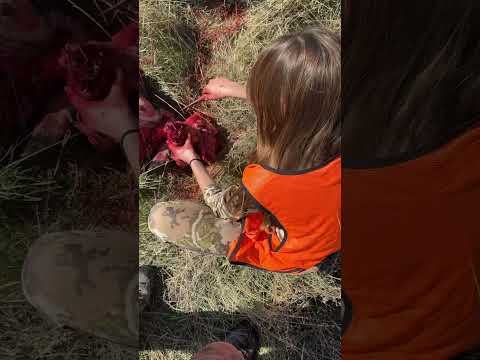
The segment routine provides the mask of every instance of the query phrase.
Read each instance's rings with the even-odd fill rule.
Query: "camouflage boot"
[[[143,265],[139,269],[139,280],[138,291],[139,313],[140,313],[149,308],[151,304],[152,300],[152,288],[153,284],[152,277],[153,270],[149,266]]]
[[[23,291],[29,302],[51,321],[58,325],[68,326],[115,342],[132,346],[138,346],[138,265],[138,241],[135,234],[116,231],[99,230],[94,232],[76,231],[46,234],[37,240],[30,248],[23,266],[22,279]]]
[[[236,239],[240,235],[241,227],[239,223],[217,218],[210,208],[197,202],[181,200],[181,201],[162,202],[157,204],[151,209],[148,221],[148,225],[151,232],[161,239],[190,250],[204,253],[220,255],[226,255],[229,243]]]

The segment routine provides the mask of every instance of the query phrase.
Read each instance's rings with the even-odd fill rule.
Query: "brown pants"
[[[193,360],[245,360],[244,356],[232,345],[228,343],[222,342],[217,342],[209,344],[205,347],[199,352],[194,356]]]

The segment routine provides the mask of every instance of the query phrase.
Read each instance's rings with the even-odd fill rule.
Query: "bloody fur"
[[[199,113],[195,113],[184,121],[180,121],[176,120],[172,113],[167,111],[161,111],[158,123],[153,127],[141,127],[141,134],[140,156],[142,164],[151,159],[160,162],[164,162],[168,160],[168,143],[182,147],[190,134],[192,146],[204,163],[210,164],[215,161],[222,147],[218,129],[203,115]],[[187,165],[182,160],[174,159],[179,167],[183,167]]]
[[[67,86],[75,93],[86,100],[99,101],[107,97],[109,93],[116,76],[116,70],[120,69],[123,74],[123,86],[125,94],[130,94],[137,91],[139,78],[138,65],[138,43],[139,31],[137,23],[132,23],[113,36],[111,42],[100,42],[68,43],[64,48],[58,62],[63,72],[63,76]],[[115,144],[112,139],[97,133],[81,123],[81,117],[77,128],[86,135],[89,141],[101,152],[109,152],[115,148]]]
[[[98,42],[91,42],[71,44],[66,45],[60,58],[59,62],[64,71],[64,78],[67,85],[76,93],[86,100],[102,100],[107,96],[115,79],[117,67],[124,72],[125,85],[124,83],[126,93],[136,89],[138,82],[138,57],[136,54],[138,46],[138,24],[132,23],[117,34],[113,36],[112,41],[108,43]]]

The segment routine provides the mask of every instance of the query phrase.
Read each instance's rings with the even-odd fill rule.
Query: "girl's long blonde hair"
[[[341,137],[340,109],[341,103],[341,48],[339,35],[320,27],[314,27],[301,32],[287,35],[278,39],[270,46],[262,51],[251,72],[247,86],[248,95],[257,116],[257,161],[273,168],[288,170],[302,170],[323,165],[340,155]]]

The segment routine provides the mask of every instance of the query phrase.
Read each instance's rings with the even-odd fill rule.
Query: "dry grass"
[[[76,160],[78,149],[72,153],[54,157],[52,162],[58,166],[35,167],[22,161],[10,162],[10,167],[21,173],[29,169],[29,185],[23,183],[22,189],[37,189],[36,185],[42,182],[51,184],[32,196],[25,197],[11,196],[1,201],[0,216],[0,338],[2,345],[0,352],[0,359],[119,359],[134,358],[136,351],[72,330],[57,327],[46,321],[39,314],[25,299],[21,290],[20,275],[24,257],[32,243],[44,233],[76,229],[92,229],[98,227],[113,227],[133,230],[131,226],[125,228],[126,219],[121,216],[135,211],[127,207],[125,199],[131,191],[131,182],[122,171],[104,167],[96,167],[87,168]],[[90,151],[83,149],[81,153],[86,156],[95,155]]]
[[[122,27],[127,25],[133,21],[137,21],[138,17],[138,3],[134,0],[93,0],[89,1],[69,0],[64,0],[64,4],[58,5],[65,7],[65,6],[70,7],[77,12],[80,16],[89,21],[90,25],[94,26],[106,36],[110,37]]]
[[[13,160],[15,147],[11,147],[0,159],[0,201],[16,201],[33,202],[41,200],[41,196],[45,193],[46,189],[55,188],[55,183],[51,181],[36,178],[31,170],[22,166],[22,161],[17,160]]]
[[[147,229],[146,218],[154,202],[182,198],[192,198],[201,201],[198,191],[192,196],[191,189],[197,187],[189,174],[174,173],[171,165],[141,175],[140,185],[140,263],[157,266],[163,283],[162,290],[157,293],[157,304],[152,311],[145,314],[143,324],[143,347],[141,358],[147,360],[191,359],[191,354],[210,341],[221,339],[226,330],[242,318],[248,318],[259,326],[263,336],[262,359],[288,360],[293,359],[340,359],[340,330],[334,314],[340,295],[339,279],[324,272],[300,277],[268,273],[231,265],[224,259],[198,255],[157,240]],[[141,24],[145,24],[147,37],[151,37],[155,34],[167,41],[155,49],[152,39],[143,39],[142,55],[147,61],[144,66],[146,74],[158,82],[160,90],[182,104],[192,101],[209,78],[221,76],[244,82],[249,70],[259,51],[277,36],[314,24],[322,23],[336,30],[340,27],[339,1],[327,0],[269,0],[248,2],[246,9],[228,17],[222,9],[201,7],[186,1],[141,0]],[[229,145],[224,159],[208,169],[222,185],[238,182],[249,155],[255,148],[255,119],[249,106],[239,100],[224,100],[219,102],[199,105],[199,109],[212,114],[227,135]],[[238,30],[215,37],[215,41],[205,43],[200,47],[191,43],[186,47],[176,33],[162,30],[174,27],[184,21],[195,32],[197,41],[214,32],[223,33],[240,16],[243,24]],[[163,64],[148,63],[152,57],[158,59],[161,54],[167,57]],[[198,56],[203,60],[198,70]]]
[[[135,351],[72,330],[56,327],[41,317],[37,311],[26,301],[21,290],[20,275],[24,258],[30,246],[37,238],[46,233],[74,229],[85,230],[100,227],[111,227],[134,231],[131,224],[126,226],[126,217],[136,214],[137,209],[132,207],[129,199],[132,193],[132,183],[121,167],[113,168],[119,164],[96,162],[96,152],[83,140],[77,137],[66,143],[63,149],[59,146],[22,158],[11,149],[1,156],[0,168],[2,195],[0,210],[0,338],[2,345],[0,352],[0,359],[125,359],[126,353],[133,357]]]
[[[335,30],[340,30],[340,2],[336,0],[283,0],[279,1],[271,0],[261,1],[246,13],[244,26],[234,38],[226,38],[215,46],[211,60],[206,69],[206,79],[221,76],[243,83],[247,80],[250,69],[260,51],[274,39],[284,34],[302,29],[309,26],[321,24]],[[255,140],[256,133],[255,118],[249,106],[244,103],[234,100],[225,100],[225,101],[209,104],[211,112],[215,114],[217,121],[228,130],[233,148],[228,154],[225,165],[229,171],[238,174],[245,164],[248,156],[255,149]]]
[[[169,360],[190,359],[193,352],[210,341],[221,338],[227,329],[241,318],[248,317],[260,327],[263,336],[262,359],[339,359],[339,328],[332,315],[340,295],[339,279],[325,273],[296,277],[265,273],[229,265],[224,259],[200,256],[157,241],[147,230],[145,220],[150,207],[157,201],[178,198],[199,198],[190,175],[175,173],[170,166],[142,175],[140,199],[140,262],[159,266],[159,275],[164,283],[163,291],[158,290],[156,306],[144,316],[144,348],[140,355],[142,359]],[[71,330],[54,327],[42,319],[23,297],[19,280],[23,259],[31,243],[43,233],[68,229],[89,229],[99,226],[121,226],[134,209],[128,209],[123,198],[132,191],[131,183],[121,170],[80,161],[74,150],[52,155],[52,162],[39,169],[26,162],[13,163],[17,159],[8,155],[0,169],[0,271],[0,359],[99,359],[114,360],[138,357],[136,351]],[[248,6],[242,31],[220,38],[216,44],[204,44],[206,57],[200,75],[196,56],[201,33],[206,29],[221,28],[224,24],[221,14],[201,6],[203,1],[141,0],[140,20],[144,35],[141,41],[142,66],[158,87],[180,103],[187,104],[194,98],[208,77],[222,75],[243,82],[258,51],[275,36],[320,20],[333,27],[339,28],[339,5],[333,0],[270,0],[242,1]],[[255,143],[255,120],[248,106],[236,100],[227,100],[201,108],[212,113],[228,134],[229,146],[225,159],[210,169],[223,184],[236,183]],[[89,2],[72,1],[110,33],[136,15],[136,10],[122,0],[96,0]],[[90,159],[97,156],[81,149],[82,159]]]
[[[158,85],[157,91],[161,89],[179,103],[191,98],[189,83],[194,65],[197,36],[192,12],[181,1],[141,0],[140,5],[140,24],[141,28],[140,47],[140,63],[146,74],[155,80]]]
[[[64,145],[58,145],[26,159],[21,157],[14,148],[0,154],[0,343],[0,359],[53,359],[103,359],[110,360],[137,359],[137,351],[69,329],[56,327],[44,319],[25,299],[21,289],[20,276],[24,258],[31,244],[43,233],[75,229],[91,229],[99,226],[125,228],[126,218],[136,213],[127,200],[132,192],[132,183],[122,169],[122,160],[103,163],[99,156],[84,140],[77,137]],[[72,1],[81,8],[75,8],[66,0],[53,5],[41,3],[47,7],[56,6],[80,17],[91,27],[97,26],[90,17],[112,34],[123,24],[137,17],[138,7],[131,5],[136,1],[112,0]],[[131,224],[127,229],[132,230]]]

